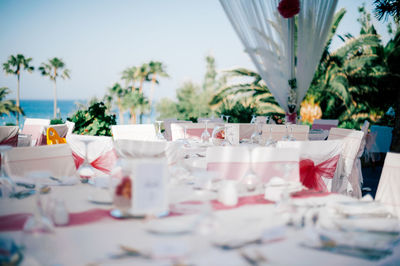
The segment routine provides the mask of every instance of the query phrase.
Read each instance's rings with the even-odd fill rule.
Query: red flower
[[[117,196],[121,196],[126,198],[129,199],[131,198],[131,181],[129,177],[124,177],[121,182],[117,187],[115,192]]]
[[[281,0],[278,6],[278,10],[281,15],[285,18],[290,18],[294,16],[299,13],[300,9],[300,1],[298,0]]]

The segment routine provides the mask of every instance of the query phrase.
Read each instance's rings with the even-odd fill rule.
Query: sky
[[[62,1],[46,0],[0,0],[0,64],[5,63],[10,55],[22,54],[33,59],[32,63],[36,68],[42,63],[53,57],[62,58],[71,73],[71,80],[57,80],[58,99],[88,99],[94,96],[101,98],[115,82],[121,82],[121,72],[128,67],[135,66],[154,60],[163,62],[170,77],[160,79],[160,84],[156,87],[155,100],[165,97],[174,98],[176,89],[189,80],[201,85],[205,72],[205,58],[209,53],[215,57],[218,71],[238,67],[245,67],[255,69],[228,20],[218,0],[66,0]],[[53,99],[53,86],[48,78],[36,71],[32,73],[23,72],[21,76],[21,99]],[[371,0],[339,0],[337,8],[346,8],[347,12],[338,29],[339,34],[350,33],[358,36],[360,27],[357,21],[358,15],[357,8],[365,1],[370,12],[373,8]],[[0,88],[5,86],[13,90],[9,98],[16,98],[16,76],[6,75],[3,70],[0,74]],[[386,23],[372,20],[385,43],[388,39]],[[343,43],[338,39],[334,39],[332,49],[339,47]],[[151,85],[144,88],[146,93]]]

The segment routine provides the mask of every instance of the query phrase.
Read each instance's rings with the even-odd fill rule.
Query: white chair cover
[[[243,178],[249,169],[250,165],[252,165],[254,171],[261,179],[263,183],[267,183],[271,178],[276,176],[284,178],[288,181],[299,181],[299,149],[283,149],[260,147],[255,148],[251,150],[247,147],[231,147],[211,147],[207,148],[206,157],[207,171],[217,172],[219,178],[226,179],[239,180]]]
[[[266,124],[268,125],[263,125],[262,130],[262,137],[267,140],[270,136],[270,134],[275,141],[280,141],[285,136],[292,133],[294,138],[299,141],[304,140],[308,140],[309,125],[288,125],[287,129],[286,130],[286,125],[274,125]],[[271,130],[272,127],[272,132]]]
[[[375,200],[379,201],[387,206],[387,207],[392,213],[398,217],[400,217],[400,153],[395,153],[387,152],[384,164],[376,193]]]
[[[17,146],[18,142],[18,137],[19,127],[17,126],[0,126],[0,145],[2,145]]]
[[[184,123],[186,124],[178,123],[172,123],[171,126],[171,131],[172,141],[185,138],[184,137],[184,133],[185,129],[186,126],[186,130],[187,138],[190,139],[195,139],[200,140],[201,135],[202,133],[205,129],[205,123]],[[219,124],[213,123],[208,123],[207,125],[208,131],[210,134],[211,137],[214,127],[218,125]]]
[[[43,171],[51,173],[54,177],[61,178],[75,175],[76,169],[70,147],[66,144],[57,144],[59,145],[54,145],[31,147],[18,147],[5,152],[4,155],[4,166],[7,173],[10,177],[26,177],[30,172],[37,171]]]
[[[164,136],[166,139],[166,140],[170,141],[172,140],[171,125],[173,123],[192,123],[192,121],[186,121],[180,120],[173,118],[171,119],[165,119],[163,120],[164,124],[165,131],[164,132]]]
[[[316,129],[329,130],[334,127],[337,127],[339,122],[339,120],[323,119],[315,119],[313,122],[312,129]]]
[[[84,161],[86,150],[86,146],[84,141],[90,141],[87,146],[88,151],[87,156],[88,162],[95,168],[101,171],[106,173],[110,173],[112,169],[116,162],[117,158],[112,138],[104,136],[89,136],[81,135],[71,134],[66,136],[67,143],[71,148],[75,163],[77,169]]]
[[[199,123],[204,123],[204,121],[208,120],[208,123],[224,123],[224,120],[221,118],[208,118],[204,117],[202,118],[198,118],[197,121]]]
[[[68,129],[67,134],[68,136],[68,134],[72,134],[75,126],[75,123],[67,120],[65,123],[66,124]]]
[[[313,189],[327,191],[332,191],[332,184],[343,147],[343,141],[339,140],[329,140],[325,141],[278,141],[277,146],[279,148],[298,148],[300,151],[300,178],[303,184],[308,187]],[[313,182],[313,186],[307,186],[307,185]],[[316,180],[306,180],[311,178]]]
[[[50,120],[48,119],[42,119],[26,118],[24,124],[21,134],[31,135],[31,145],[34,146],[38,146],[42,143],[44,127],[50,125]]]
[[[122,139],[141,140],[157,140],[156,134],[156,130],[154,124],[132,124],[130,125],[117,125],[111,126],[112,135],[114,140]]]
[[[352,169],[358,153],[365,132],[360,131],[340,128],[332,128],[329,133],[328,140],[343,139],[344,144],[341,156],[341,160],[339,162],[337,174],[338,176],[334,178],[332,186],[332,191],[343,194],[348,194],[354,197],[361,198],[361,193],[360,178],[355,176],[351,176]]]

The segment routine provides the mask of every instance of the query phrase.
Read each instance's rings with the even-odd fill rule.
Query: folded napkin
[[[374,201],[368,201],[352,200],[354,201],[335,202],[329,205],[329,207],[336,211],[340,215],[351,217],[357,216],[358,217],[387,217],[392,216],[385,206],[378,202]]]

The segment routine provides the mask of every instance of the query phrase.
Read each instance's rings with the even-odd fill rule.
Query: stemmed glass
[[[262,131],[260,130],[261,128],[261,123],[257,122],[255,123],[254,124],[254,130],[250,138],[251,139],[251,143],[254,144],[259,144],[261,140],[261,135]]]
[[[293,126],[291,126],[290,129],[290,133],[288,137],[288,140],[291,141],[295,141],[296,140],[293,135]]]
[[[229,120],[230,116],[229,115],[225,115],[226,121],[226,123],[229,123]]]
[[[36,190],[35,195],[35,206],[33,215],[28,218],[24,225],[22,233],[22,243],[28,254],[38,261],[42,265],[47,265],[55,263],[50,259],[54,254],[54,247],[55,235],[54,226],[52,220],[46,216],[40,193],[43,189],[38,179],[48,177],[51,175],[45,172],[32,172],[28,175],[34,180]]]
[[[205,126],[205,130],[202,132],[201,137],[201,142],[204,143],[208,143],[211,136],[209,132],[208,131],[208,124],[209,120],[204,120]]]
[[[15,188],[14,183],[11,178],[7,175],[4,169],[5,164],[4,161],[4,152],[9,150],[13,148],[12,147],[7,145],[1,145],[0,148],[1,163],[0,167],[0,179],[1,177],[0,186],[0,198],[8,198],[15,194]]]
[[[250,122],[252,124],[254,124],[256,121],[256,114],[255,116],[253,113],[252,118]]]
[[[249,168],[243,177],[241,181],[241,183],[245,185],[246,189],[248,192],[252,192],[256,190],[258,185],[260,181],[258,176],[257,175],[254,171],[253,168],[252,151],[252,147],[250,145],[248,151],[250,160],[249,164]]]
[[[164,122],[162,121],[156,121],[156,122],[158,125],[157,139],[162,140],[166,140],[164,136],[161,132],[161,124]]]
[[[80,177],[82,183],[87,183],[91,177],[92,178],[95,174],[95,172],[90,164],[88,160],[88,150],[89,144],[92,140],[89,138],[82,138],[80,141],[84,143],[85,147],[85,153],[84,162],[82,163],[77,171]]]
[[[285,141],[289,140],[290,136],[289,135],[288,128],[288,124],[285,124],[286,129],[286,133],[282,138],[283,141]]]
[[[267,140],[266,141],[265,146],[274,146],[276,143],[277,142],[273,139],[272,134],[272,125],[269,130],[269,135]]]
[[[184,138],[182,139],[177,140],[182,143],[184,147],[190,147],[191,145],[187,138],[187,125],[183,125],[184,131]]]
[[[229,130],[228,129],[232,128],[230,127],[225,124],[224,129],[224,140],[222,141],[221,146],[228,146],[232,145],[232,144],[228,137],[228,131],[229,131],[231,135],[233,133]]]

